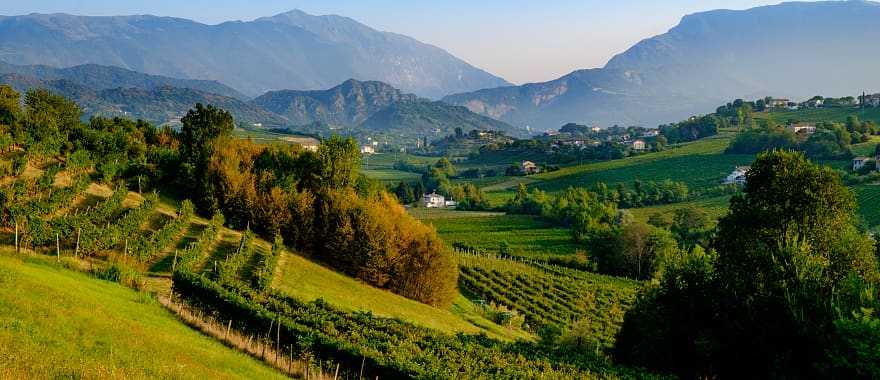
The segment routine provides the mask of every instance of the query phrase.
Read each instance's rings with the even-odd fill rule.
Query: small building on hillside
[[[878,94],[864,95],[862,98],[862,102],[861,100],[863,106],[874,107],[880,107],[880,93],[876,93]]]
[[[872,158],[868,157],[862,157],[864,156],[860,157],[856,157],[852,159],[852,164],[853,171],[857,171],[863,169],[868,163],[872,161]]]
[[[780,99],[772,98],[770,99],[769,99],[766,105],[769,108],[787,108],[789,104],[790,100],[788,99]]]
[[[426,208],[442,208],[446,207],[446,201],[444,196],[440,195],[435,192],[431,192],[433,193],[423,195],[423,206]]]
[[[659,136],[660,132],[659,129],[650,129],[642,134],[642,137],[655,137]]]
[[[457,206],[457,202],[453,200],[446,200],[445,203],[445,207],[450,208],[458,207]]]
[[[809,108],[820,108],[824,106],[824,99],[811,99],[803,103],[804,107]]]
[[[361,153],[370,155],[375,154],[375,150],[374,145],[370,144],[366,144],[368,145],[363,145],[361,148]]]
[[[527,175],[536,174],[540,172],[540,168],[533,162],[529,161],[522,161],[521,166],[521,170],[522,174]]]
[[[807,123],[793,123],[788,126],[787,129],[795,134],[799,133],[812,134],[816,132],[816,128],[815,124]]]
[[[643,151],[647,149],[647,145],[645,141],[640,139],[632,141],[631,145],[633,150],[639,151]]]
[[[595,126],[590,128],[592,133],[597,133],[601,132],[602,129],[600,127]]]
[[[723,182],[723,184],[728,185],[737,185],[741,186],[746,184],[746,179],[747,175],[750,170],[750,166],[737,166],[726,178]]]

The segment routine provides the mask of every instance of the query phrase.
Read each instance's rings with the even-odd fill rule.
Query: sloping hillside
[[[151,297],[114,283],[95,279],[52,263],[55,259],[13,259],[14,252],[5,248],[0,254],[0,344],[0,357],[4,358],[0,371],[0,378],[184,378],[192,379],[283,378],[280,374],[251,358],[189,328],[164,309]]]

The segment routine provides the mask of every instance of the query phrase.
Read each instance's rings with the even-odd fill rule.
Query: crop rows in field
[[[528,263],[470,255],[460,255],[460,286],[486,302],[504,306],[523,315],[531,328],[536,329],[548,325],[564,328],[584,318],[591,318],[588,322],[596,340],[606,347],[610,347],[623,319],[623,314],[634,302],[639,285],[635,282],[537,262]]]
[[[880,185],[862,185],[854,188],[857,198],[859,206],[859,213],[869,227],[877,227],[880,223]]]
[[[396,319],[376,317],[369,313],[340,311],[320,300],[305,302],[270,291],[261,295],[240,283],[221,283],[206,276],[178,270],[174,274],[174,292],[184,300],[202,308],[223,320],[230,320],[232,327],[263,340],[268,336],[273,343],[291,350],[293,355],[306,354],[324,360],[330,360],[341,365],[343,378],[367,377],[392,378],[496,378],[500,379],[527,378],[646,378],[650,375],[629,369],[612,366],[588,351],[535,350],[530,344],[501,342],[482,336],[444,334]]]

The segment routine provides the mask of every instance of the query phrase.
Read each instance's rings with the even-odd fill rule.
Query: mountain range
[[[375,81],[363,82],[351,79],[328,90],[298,91],[289,90],[270,92],[249,101],[240,99],[243,95],[228,87],[213,81],[186,80],[148,75],[118,68],[91,64],[64,69],[59,69],[46,66],[25,66],[0,63],[0,83],[8,84],[20,92],[36,88],[45,88],[71,99],[79,104],[85,116],[121,116],[143,119],[155,124],[174,123],[197,103],[211,104],[229,111],[238,123],[248,126],[283,127],[310,133],[329,134],[341,129],[351,133],[381,133],[411,138],[452,134],[455,128],[504,131],[512,135],[523,135],[524,131],[488,117],[476,114],[463,107],[455,106],[405,93],[387,84]]]
[[[145,16],[92,17],[63,14],[34,14],[19,16],[0,16],[0,60],[17,64],[67,67],[88,64],[114,66],[145,73],[179,78],[217,80],[249,96],[256,96],[270,90],[287,89],[327,89],[351,78],[382,81],[402,90],[435,99],[450,94],[510,84],[504,80],[472,66],[441,49],[402,35],[374,30],[349,18],[337,16],[312,16],[299,10],[247,22],[234,21],[208,25],[180,18]]]
[[[569,122],[610,125],[615,124],[652,126],[714,111],[715,107],[736,98],[755,98],[769,96],[802,99],[816,95],[835,96],[856,95],[865,90],[880,91],[880,76],[876,75],[876,63],[880,58],[880,29],[875,24],[880,17],[880,4],[866,1],[830,1],[826,2],[794,2],[739,11],[717,10],[685,16],[679,24],[664,34],[644,40],[610,60],[603,68],[576,71],[553,81],[480,90],[444,97],[445,102],[468,107],[472,111],[517,125],[549,130]]]

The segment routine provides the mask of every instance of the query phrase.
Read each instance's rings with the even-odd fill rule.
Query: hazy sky
[[[576,69],[601,67],[615,54],[620,53],[641,39],[665,32],[676,24],[684,14],[720,8],[741,9],[780,2],[777,0],[487,0],[153,0],[0,0],[0,15],[60,12],[84,15],[112,15],[145,14],[180,17],[211,24],[232,20],[250,20],[299,8],[311,14],[336,14],[351,17],[374,28],[404,34],[440,47],[478,67],[482,68],[515,83],[535,82],[554,79]]]

